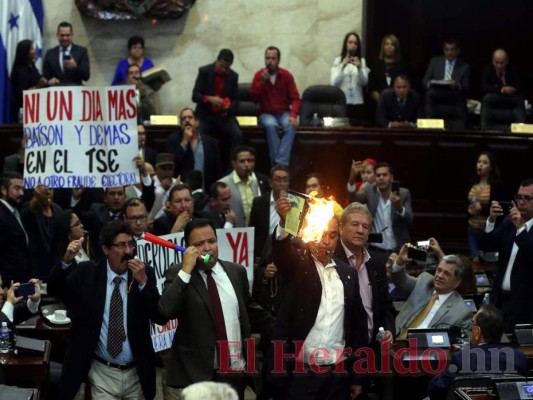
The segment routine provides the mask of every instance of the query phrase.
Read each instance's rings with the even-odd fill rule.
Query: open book
[[[172,79],[171,78],[166,69],[162,66],[155,66],[151,68],[142,72],[142,81],[156,91],[160,89],[162,85]]]

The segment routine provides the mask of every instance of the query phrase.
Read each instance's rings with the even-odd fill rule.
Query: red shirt
[[[293,77],[290,72],[282,68],[278,68],[278,72],[276,78],[274,86],[269,79],[265,82],[261,82],[261,76],[264,69],[259,70],[254,77],[250,91],[251,96],[253,100],[259,103],[261,113],[266,113],[275,115],[279,115],[289,111],[292,118],[296,118],[299,114],[300,102],[300,96]]]

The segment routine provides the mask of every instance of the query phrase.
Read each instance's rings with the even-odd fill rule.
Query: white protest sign
[[[243,265],[246,269],[251,292],[253,282],[253,276],[254,270],[253,263],[254,259],[253,255],[254,251],[254,228],[234,228],[230,229],[217,229],[219,259]],[[182,262],[182,254],[174,250],[140,239],[137,243],[137,255],[146,265],[154,268],[159,292],[163,292],[164,279],[165,272],[173,265]],[[170,348],[179,321],[175,320],[171,320],[164,326],[152,324],[151,331],[153,346],[156,352]],[[185,246],[183,233],[176,233],[162,236],[161,237],[178,245]]]
[[[137,112],[134,86],[98,87],[75,86],[24,91],[24,125],[23,130],[26,143],[24,170],[24,184],[26,188],[33,188],[40,184],[53,188],[74,188],[82,186],[86,188],[122,186],[129,185],[139,182],[139,174],[133,158],[138,155],[137,120]]]

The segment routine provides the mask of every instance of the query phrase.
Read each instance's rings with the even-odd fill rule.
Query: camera
[[[427,246],[426,248],[418,247],[409,247],[408,250],[408,257],[416,261],[426,262],[428,255]]]

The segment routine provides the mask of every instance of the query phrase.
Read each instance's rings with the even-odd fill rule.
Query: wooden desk
[[[39,387],[48,380],[49,364],[51,347],[51,343],[47,340],[45,343],[45,351],[34,355],[20,354],[16,354],[12,352],[5,354],[0,354],[0,361],[3,365],[6,382],[11,385],[17,385],[31,387]]]
[[[50,359],[52,361],[63,363],[70,334],[70,324],[66,325],[55,325],[38,315],[29,319],[21,324],[17,325],[17,329],[20,335],[31,338],[50,341],[53,345],[51,350]]]

